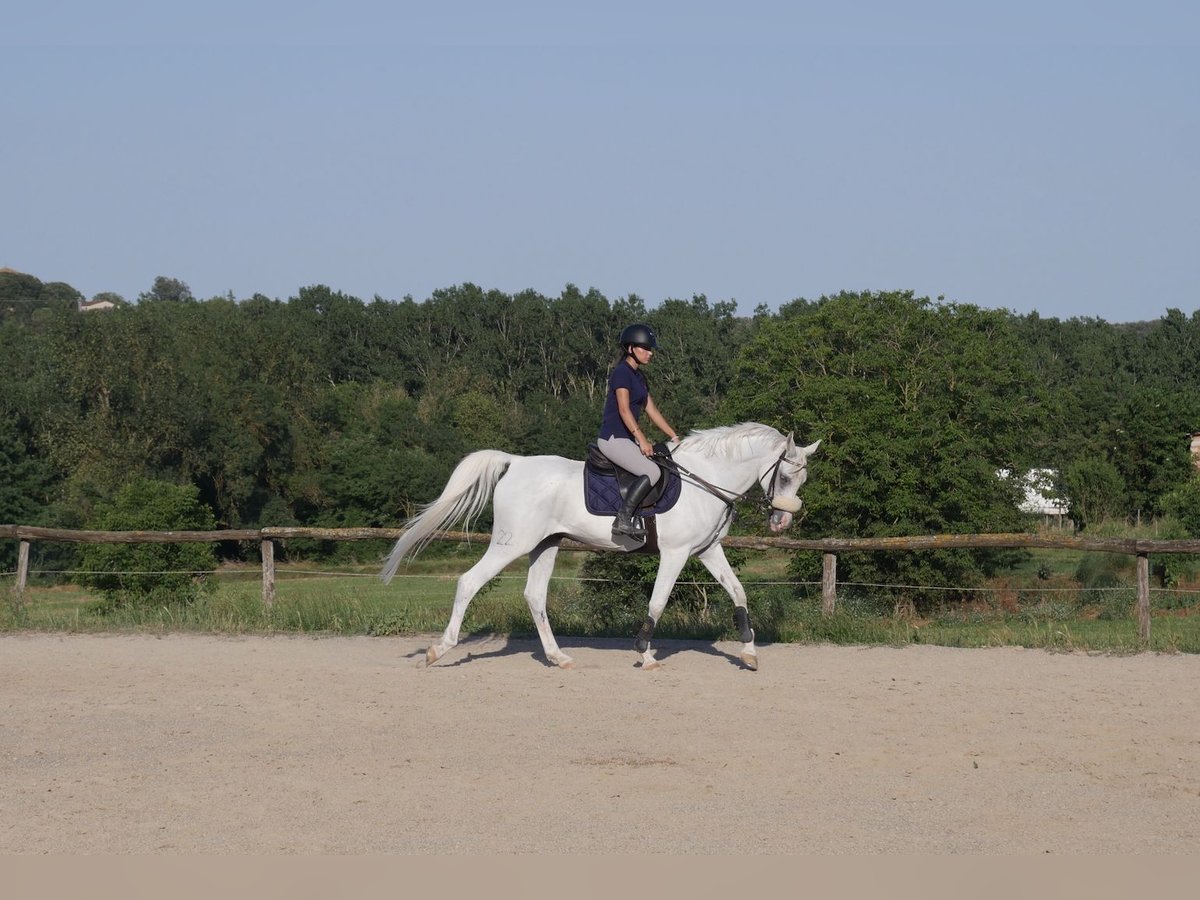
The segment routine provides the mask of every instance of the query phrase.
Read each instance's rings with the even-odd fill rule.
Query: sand
[[[1183,655],[1102,656],[1012,649],[882,648],[762,645],[758,673],[740,667],[735,644],[660,641],[661,671],[641,671],[628,641],[561,641],[578,666],[570,672],[547,666],[535,641],[492,638],[466,640],[434,668],[422,665],[429,637],[377,638],[15,634],[0,637],[0,852],[10,854],[430,854],[658,854],[962,854],[1195,853],[1200,838],[1200,657]]]

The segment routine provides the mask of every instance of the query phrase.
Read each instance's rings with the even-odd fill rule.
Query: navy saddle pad
[[[624,470],[618,470],[599,450],[595,444],[590,444],[586,458],[584,477],[584,493],[585,505],[589,513],[602,516],[615,515],[622,503],[622,487],[617,478],[621,478],[629,485],[638,477]],[[681,483],[678,471],[660,465],[662,475],[647,497],[638,514],[644,517],[666,512],[676,504],[680,495]],[[655,450],[669,457],[669,451],[664,444],[658,444]]]

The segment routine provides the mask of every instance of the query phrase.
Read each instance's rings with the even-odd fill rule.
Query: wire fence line
[[[249,571],[195,570],[104,570],[100,572],[93,570],[45,569],[30,569],[29,577],[39,576],[112,575],[125,576],[162,575],[182,575],[224,577],[236,577],[241,575],[258,577],[258,573]],[[378,573],[276,568],[276,575],[289,575],[298,579],[309,578],[354,578],[375,579],[379,578]],[[397,573],[392,580],[411,579],[424,579],[445,581],[458,579],[462,573]],[[743,585],[772,586],[815,586],[821,583],[816,581],[790,580],[742,580]],[[551,575],[551,580],[584,583],[618,583],[618,579],[569,575]],[[678,579],[675,584],[689,586],[721,586],[719,582],[712,580],[692,580]],[[491,580],[524,581],[527,576],[520,574],[499,574]],[[17,573],[0,573],[12,576]]]
[[[1200,540],[1165,540],[1134,538],[1097,538],[1049,534],[1003,533],[999,534],[940,534],[891,537],[800,539],[780,537],[732,536],[721,541],[727,547],[755,550],[816,551],[822,553],[822,612],[832,614],[836,602],[837,582],[837,557],[840,553],[869,551],[900,552],[957,549],[1051,549],[1120,554],[1136,556],[1137,615],[1140,639],[1150,640],[1150,612],[1149,557],[1151,553],[1200,554]],[[262,600],[267,607],[274,603],[277,572],[274,563],[275,542],[298,539],[338,541],[397,538],[404,530],[395,528],[339,528],[277,527],[215,531],[147,531],[111,532],[62,529],[0,524],[0,537],[19,541],[15,591],[19,597],[25,590],[29,573],[29,549],[33,541],[76,543],[175,543],[260,542],[262,562]],[[439,540],[488,543],[491,536],[485,533],[439,532],[432,537]],[[895,590],[938,590],[969,591],[977,588],[856,584],[841,582],[842,587],[871,587]],[[606,550],[564,538],[560,549],[592,551]],[[996,592],[996,586],[978,589]],[[998,590],[1026,590],[1007,587]]]
[[[904,536],[802,539],[779,536],[727,536],[720,541],[726,548],[806,550],[834,553],[869,551],[909,551],[951,549],[996,549],[1035,548],[1105,552],[1134,555],[1153,553],[1200,553],[1200,539],[1168,540],[1137,538],[1105,538],[1039,533],[998,533],[976,534],[949,533]],[[193,543],[275,541],[306,539],[322,541],[394,540],[404,533],[402,528],[359,527],[355,528],[277,527],[207,531],[129,531],[113,532],[0,524],[0,539],[76,543]],[[442,531],[432,537],[437,540],[487,544],[491,538],[489,533]],[[565,538],[560,549],[594,551],[612,549],[592,546]]]
[[[1035,594],[1121,593],[1130,591],[1134,585],[1096,586],[1077,585],[1054,587],[1043,587],[1019,585],[986,585],[966,586],[847,581],[838,581],[838,587],[954,593],[992,594],[1004,592]],[[28,576],[92,576],[96,575],[147,576],[187,575],[217,577],[258,577],[259,572],[249,569],[217,569],[124,570],[29,569]],[[351,578],[377,579],[379,573],[341,570],[324,570],[276,568],[276,574],[297,578]],[[743,587],[819,587],[822,581],[798,579],[741,579]],[[449,581],[458,579],[462,573],[397,573],[392,579]],[[618,583],[618,579],[555,574],[550,576],[553,581],[580,583]],[[1200,588],[1150,587],[1153,594],[1200,595]],[[721,587],[720,582],[713,580],[678,579],[676,585],[695,587]],[[491,580],[522,581],[528,577],[523,574],[499,574]],[[0,578],[16,577],[16,571],[2,571]]]

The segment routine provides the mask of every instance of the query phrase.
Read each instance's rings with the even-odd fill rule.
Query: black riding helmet
[[[658,348],[655,332],[647,325],[639,323],[627,326],[621,333],[619,341],[621,347],[626,348],[632,345],[654,350]]]

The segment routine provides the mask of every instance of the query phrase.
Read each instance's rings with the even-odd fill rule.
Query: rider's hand
[[[644,456],[649,457],[653,455],[653,447],[649,441],[643,436],[638,438],[638,445],[641,452]]]

